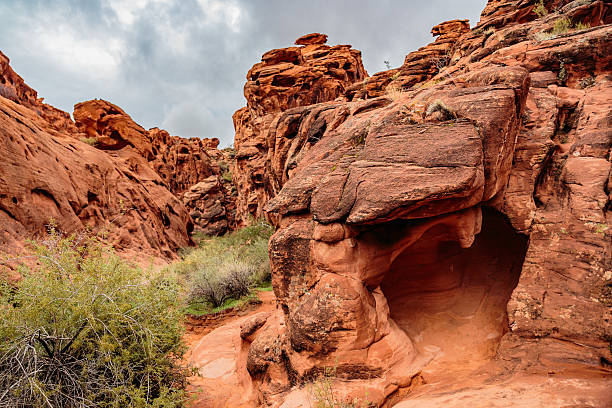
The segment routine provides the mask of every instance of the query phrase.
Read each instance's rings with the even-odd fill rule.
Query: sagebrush
[[[253,287],[260,286],[268,286],[270,281],[270,271],[268,253],[268,241],[274,229],[263,220],[259,220],[246,227],[220,237],[193,236],[199,247],[183,252],[183,259],[172,267],[173,271],[184,280],[187,288],[188,311],[193,314],[207,313],[223,307],[233,300],[237,300],[249,295]]]
[[[37,266],[22,266],[19,270],[22,278],[15,286],[4,281],[0,288],[0,408],[23,408],[154,407],[175,408],[182,407],[186,401],[185,387],[188,370],[179,364],[186,349],[182,340],[182,312],[177,301],[178,285],[174,281],[142,270],[120,259],[111,249],[96,238],[62,237],[52,229],[45,241],[31,244]]]

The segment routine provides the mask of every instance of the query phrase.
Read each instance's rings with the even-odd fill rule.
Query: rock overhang
[[[265,211],[274,217],[307,212],[319,223],[343,222],[353,225],[380,223],[399,218],[415,219],[432,217],[471,207],[489,200],[499,193],[507,181],[529,80],[528,72],[521,68],[487,68],[457,77],[454,86],[436,87],[422,91],[407,92],[396,100],[382,97],[365,103],[359,101],[327,106],[325,115],[318,111],[313,116],[323,122],[323,135],[313,143],[303,145],[283,189],[267,204]],[[446,110],[455,118],[448,120],[435,116],[435,109]],[[302,123],[309,120],[313,123],[307,112],[300,115]]]

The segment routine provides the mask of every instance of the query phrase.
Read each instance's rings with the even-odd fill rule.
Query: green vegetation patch
[[[230,308],[239,306],[244,302],[248,302],[256,287],[270,288],[270,270],[268,254],[268,241],[273,232],[273,228],[265,221],[259,220],[246,227],[220,237],[211,237],[195,234],[194,239],[199,247],[182,252],[182,260],[174,264],[169,268],[185,282],[187,305],[184,312],[196,315],[215,313]]]
[[[93,137],[84,137],[79,140],[82,142],[88,144],[95,147],[98,143],[97,138]]]
[[[112,249],[95,238],[70,237],[63,238],[51,228],[49,235],[42,243],[31,243],[37,266],[20,266],[22,279],[16,286],[3,281],[0,285],[0,394],[0,406],[9,407],[183,407],[186,401],[185,384],[189,372],[179,364],[186,349],[182,340],[182,311],[178,300],[179,288],[177,281],[151,273],[147,273],[119,258]]]

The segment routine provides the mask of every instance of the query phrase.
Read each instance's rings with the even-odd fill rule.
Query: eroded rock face
[[[324,44],[328,36],[314,33],[302,37],[295,42],[306,45],[269,51],[262,56],[262,62],[254,65],[248,73],[244,93],[247,100],[247,106],[237,111],[233,117],[236,134],[234,146],[236,150],[236,159],[233,170],[238,191],[237,216],[239,222],[246,223],[251,216],[258,217],[263,216],[263,205],[276,193],[269,183],[269,167],[270,159],[267,155],[270,143],[274,143],[274,135],[267,133],[276,127],[275,123],[282,117],[281,112],[323,102],[332,101],[344,95],[346,89],[352,84],[363,79],[367,75],[362,63],[360,51],[352,49],[350,45],[329,46]],[[286,136],[291,137],[298,129],[287,123]]]
[[[297,39],[295,42],[296,45],[306,45],[321,44],[325,44],[327,41],[327,36],[326,34],[316,33],[310,33],[312,34],[307,34]]]
[[[74,116],[77,127],[87,137],[87,141],[100,150],[113,151],[132,148],[148,161],[151,168],[160,176],[167,188],[183,202],[191,216],[196,230],[215,235],[224,233],[234,223],[233,218],[231,186],[224,185],[213,191],[203,190],[195,185],[212,177],[218,180],[223,171],[221,167],[228,168],[230,160],[217,150],[219,139],[183,138],[171,135],[165,130],[154,128],[147,131],[132,120],[130,116],[118,107],[104,100],[91,100],[75,105]],[[208,205],[215,206],[215,210],[207,210]]]
[[[231,158],[217,149],[218,139],[183,139],[156,128],[147,131],[137,124],[120,108],[101,99],[76,104],[73,123],[68,114],[43,103],[36,93],[10,67],[8,58],[0,53],[0,136],[2,140],[0,151],[5,159],[0,164],[0,247],[12,252],[22,247],[25,239],[41,236],[50,222],[54,221],[63,233],[78,232],[89,226],[94,232],[109,229],[109,239],[116,249],[129,255],[137,253],[144,262],[142,255],[167,259],[176,257],[178,249],[191,244],[190,234],[194,229],[213,234],[224,233],[233,223],[233,197],[230,183],[219,179]],[[214,177],[216,189],[203,189],[200,183]]]
[[[558,395],[561,384],[579,371],[592,378],[609,375],[611,318],[610,161],[612,109],[612,26],[609,5],[598,1],[580,2],[544,1],[549,14],[537,19],[532,2],[489,1],[475,30],[462,19],[440,24],[431,31],[439,40],[408,56],[402,69],[384,72],[373,86],[367,81],[346,90],[346,98],[291,108],[252,120],[249,106],[234,115],[240,146],[255,146],[252,151],[238,149],[238,168],[260,170],[251,181],[243,180],[238,190],[251,195],[249,211],[256,213],[264,202],[266,215],[278,228],[270,243],[273,284],[279,309],[252,337],[246,364],[265,404],[299,406],[302,391],[295,386],[310,380],[325,367],[337,367],[336,392],[391,407],[412,392],[416,401],[431,403],[418,383],[432,383],[427,392],[441,392],[443,384],[459,389],[464,373],[489,380],[538,384],[540,395],[557,395],[551,406],[572,405],[579,394],[592,395],[584,404],[612,403],[602,390],[606,382],[575,382],[577,388]],[[593,27],[552,35],[549,30],[561,18],[584,19]],[[441,55],[448,57],[446,66],[432,64]],[[475,384],[465,398],[476,398],[479,388]],[[403,85],[390,93],[389,85],[401,80]],[[544,385],[541,376],[557,376]],[[260,164],[265,150],[267,167]]]
[[[228,214],[226,208],[226,198],[225,189],[217,175],[213,175],[192,186],[186,191],[182,195],[183,202],[190,211],[190,216],[198,227],[197,229],[206,235],[221,235],[228,230]]]
[[[119,150],[129,145],[147,160],[151,160],[153,156],[151,140],[147,131],[136,123],[120,108],[104,100],[92,100],[90,101],[82,102],[75,105],[73,115],[77,126],[82,133],[86,134],[89,139],[91,139],[96,147],[102,150]]]
[[[0,246],[5,250],[18,250],[26,237],[41,237],[52,219],[61,231],[71,233],[89,226],[96,232],[108,227],[110,242],[121,251],[143,254],[153,257],[174,258],[178,249],[189,244],[189,232],[193,227],[184,206],[165,186],[159,177],[148,165],[147,161],[133,150],[119,150],[102,154],[92,146],[57,131],[34,111],[4,98],[0,98],[0,152],[5,159],[0,164]]]

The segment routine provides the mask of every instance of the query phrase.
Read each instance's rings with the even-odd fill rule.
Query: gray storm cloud
[[[13,68],[50,104],[71,113],[74,103],[100,97],[120,106],[144,127],[163,127],[172,134],[187,137],[218,137],[224,147],[233,142],[232,113],[245,104],[242,91],[247,71],[267,50],[291,45],[296,38],[305,33],[320,32],[329,34],[329,44],[350,44],[361,51],[366,69],[371,74],[385,69],[384,60],[390,61],[392,66],[400,66],[406,54],[432,41],[429,29],[440,21],[467,17],[474,26],[487,0],[372,1],[344,0],[312,0],[305,2],[278,0],[59,0],[52,1],[5,0],[0,3],[0,48],[11,60]]]

